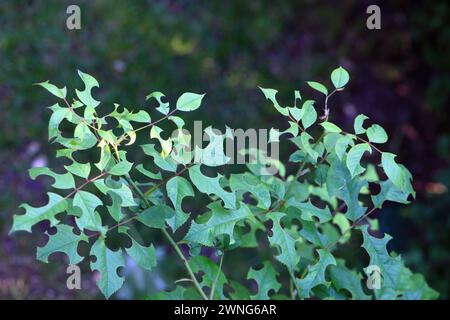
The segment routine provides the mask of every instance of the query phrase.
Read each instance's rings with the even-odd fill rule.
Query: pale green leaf
[[[328,95],[328,91],[326,87],[322,84],[318,82],[312,81],[308,81],[307,84],[312,88],[315,90],[320,92],[325,95]]]
[[[361,159],[364,153],[367,152],[371,153],[372,151],[370,145],[366,143],[361,143],[363,144],[357,144],[350,149],[347,155],[346,162],[347,167],[349,170],[352,177],[352,178],[357,175],[361,174],[365,170],[360,164]]]
[[[189,214],[183,211],[182,206],[182,202],[185,197],[194,197],[195,195],[192,187],[188,180],[182,177],[177,176],[172,178],[167,182],[166,186],[167,194],[175,209],[175,215],[167,221],[171,227],[174,232],[180,227],[188,220]]]
[[[83,82],[86,88],[82,91],[76,89],[76,93],[81,102],[85,105],[89,107],[96,108],[100,103],[100,102],[94,99],[91,92],[93,87],[99,87],[99,84],[95,78],[88,74],[84,73],[79,70],[78,69],[78,73]]]
[[[60,88],[59,88],[52,84],[47,80],[47,81],[34,84],[41,86],[51,93],[59,98],[64,99],[66,98],[67,91],[66,87]]]
[[[339,67],[332,71],[331,76],[331,80],[336,89],[338,89],[342,88],[348,83],[349,79],[350,78],[348,73],[343,67]]]
[[[368,138],[370,142],[375,143],[383,143],[387,142],[388,138],[386,131],[380,126],[376,124],[373,125],[367,129],[366,133]]]
[[[205,95],[206,94],[198,94],[187,92],[188,93],[183,93],[178,99],[176,104],[176,108],[181,111],[193,111],[200,107],[202,100]]]

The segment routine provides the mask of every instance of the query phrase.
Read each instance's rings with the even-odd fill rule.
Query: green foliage
[[[15,215],[11,231],[29,231],[38,223],[48,220],[57,233],[49,232],[47,245],[37,248],[37,259],[47,263],[53,252],[64,252],[72,265],[89,258],[91,270],[99,273],[98,287],[107,299],[121,288],[125,280],[122,274],[126,255],[142,268],[151,272],[157,266],[156,243],[148,244],[147,234],[161,233],[175,252],[190,278],[170,291],[148,296],[152,299],[262,299],[278,298],[305,299],[309,298],[336,299],[435,299],[437,295],[419,274],[415,274],[405,267],[400,256],[388,252],[387,246],[390,236],[376,237],[369,229],[377,224],[371,215],[387,201],[407,203],[415,196],[410,172],[395,160],[395,154],[379,150],[374,144],[386,143],[388,136],[381,126],[373,124],[366,129],[363,125],[369,118],[360,114],[354,121],[354,134],[347,132],[329,120],[329,98],[346,86],[350,78],[346,70],[340,67],[331,73],[331,81],[335,89],[331,92],[319,82],[308,82],[309,86],[325,95],[325,114],[320,116],[313,100],[305,100],[300,108],[296,105],[303,99],[298,90],[294,94],[294,106],[285,106],[277,100],[275,89],[260,88],[265,96],[290,125],[289,129],[278,134],[272,128],[270,142],[278,141],[282,134],[289,133],[295,151],[290,157],[298,172],[286,175],[283,164],[264,156],[265,163],[249,164],[247,172],[227,176],[208,172],[216,165],[203,156],[197,164],[178,160],[178,152],[191,137],[184,134],[170,137],[156,124],[169,119],[179,130],[185,126],[183,119],[173,115],[176,111],[194,111],[200,107],[205,94],[185,93],[178,98],[175,108],[171,108],[162,92],[153,92],[146,97],[158,103],[156,110],[163,115],[153,122],[147,110],[131,111],[116,104],[111,112],[100,117],[96,109],[100,103],[92,95],[92,89],[99,86],[94,77],[79,71],[85,89],[76,91],[77,100],[68,103],[66,87],[60,89],[48,81],[38,84],[61,100],[50,108],[49,139],[60,146],[56,154],[68,161],[64,173],[56,173],[48,168],[32,168],[29,173],[32,180],[44,174],[54,180],[52,186],[58,193],[48,192],[48,203],[39,209],[23,204],[24,214]],[[273,254],[273,260],[264,259],[258,262],[261,268],[249,268],[246,283],[230,278],[228,272],[235,262],[227,260],[231,251],[254,249],[266,245]],[[363,239],[361,251],[368,255],[369,265],[349,268],[338,254],[337,247],[345,247],[355,233]],[[143,164],[128,161],[127,154],[137,143],[137,135],[147,129],[152,142],[140,145],[148,161],[154,164],[149,171]],[[210,201],[205,212],[194,214],[184,207],[186,198],[194,198],[201,195]],[[372,290],[365,286],[366,274],[375,266],[380,270],[381,286]],[[93,148],[97,153],[96,163],[79,163],[73,153]],[[260,169],[267,163],[277,163],[280,175],[264,175]],[[111,249],[109,238],[116,228],[122,239],[130,238]],[[200,254],[201,246],[214,248],[218,257],[216,261]],[[224,140],[207,128],[211,143],[203,151],[212,150],[211,145]],[[136,221],[147,232],[139,236],[126,225]],[[89,257],[78,252],[79,242],[86,242],[90,248]],[[63,120],[72,125],[72,131],[59,128]],[[190,248],[188,258],[180,246],[185,244]],[[369,153],[376,163],[368,165],[366,157]],[[379,192],[371,195],[372,185],[378,185]],[[247,285],[254,281],[257,287]]]

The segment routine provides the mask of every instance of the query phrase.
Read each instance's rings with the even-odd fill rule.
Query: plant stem
[[[203,291],[190,266],[187,260],[184,256],[179,247],[174,240],[165,229],[160,229],[169,242],[172,246],[177,254],[183,262],[191,278],[192,279],[197,290],[201,295],[204,300],[208,300],[208,298]]]
[[[166,229],[160,229],[163,234],[167,239],[179,257],[183,262],[190,276],[193,281],[196,288],[201,295],[204,300],[208,300],[208,298],[203,291],[190,266],[187,260],[178,245],[167,231]],[[147,208],[151,207],[151,205],[142,192],[136,185],[129,175],[128,173],[125,178],[135,190],[139,196],[144,202]]]
[[[213,283],[211,287],[210,300],[214,300],[214,294],[216,285],[220,275],[224,258],[224,253],[226,252],[222,252],[221,258],[220,259],[219,268],[217,272],[216,276]]]

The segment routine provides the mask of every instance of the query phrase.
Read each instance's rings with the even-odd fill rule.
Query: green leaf
[[[404,172],[402,167],[395,162],[396,155],[386,152],[382,152],[382,165],[385,172],[387,176],[396,187],[402,190],[409,184],[409,180],[406,176]]]
[[[39,83],[34,84],[37,85],[38,85],[44,88],[52,94],[59,98],[64,99],[66,98],[67,91],[66,87],[60,88],[59,88],[52,84],[47,80],[47,81]]]
[[[200,283],[201,288],[207,288],[211,289],[213,283],[216,281],[215,290],[213,297],[215,299],[225,300],[226,298],[223,292],[223,287],[228,282],[222,270],[219,273],[219,269],[217,265],[209,259],[207,257],[198,255],[193,257],[189,260],[189,264],[195,274],[196,273],[203,272]]]
[[[397,187],[389,179],[384,181],[380,182],[380,192],[376,195],[372,195],[372,202],[376,208],[381,208],[385,201],[391,201],[406,204],[410,202],[407,200],[409,193],[403,191]]]
[[[363,128],[363,123],[366,119],[370,119],[365,115],[363,114],[360,114],[355,118],[354,123],[354,128],[355,134],[362,134],[366,132],[366,130],[367,129]]]
[[[321,224],[331,220],[332,216],[328,206],[323,209],[315,206],[311,203],[311,199],[309,199],[305,202],[299,202],[294,198],[290,198],[286,203],[286,207],[294,207],[301,210],[302,212],[301,218],[308,221],[313,221],[312,217],[317,217]]]
[[[387,134],[384,129],[380,126],[376,124],[375,124],[368,128],[366,133],[368,138],[370,142],[375,143],[383,143],[387,142],[388,138]]]
[[[164,139],[161,137],[162,129],[156,126],[152,126],[150,133],[150,138],[156,138],[160,143],[162,151],[160,153],[162,158],[164,159],[171,153],[173,145],[172,142],[172,138]]]
[[[328,91],[326,87],[322,84],[318,82],[312,81],[308,81],[307,84],[312,88],[315,90],[320,92],[324,94],[324,95],[328,95]]]
[[[128,255],[135,261],[137,265],[147,270],[151,271],[157,264],[156,255],[156,251],[153,245],[146,247],[141,245],[130,236],[132,243],[131,247],[125,249]]]
[[[339,133],[343,131],[339,128],[339,127],[334,124],[330,122],[323,122],[319,124],[326,130],[326,131],[334,133]]]
[[[77,97],[79,98],[82,103],[88,107],[96,108],[100,103],[100,102],[94,99],[91,94],[92,88],[97,87],[99,87],[99,84],[95,78],[88,74],[84,73],[79,70],[78,69],[78,73],[83,82],[86,88],[82,91],[76,90]]]
[[[305,220],[301,220],[302,228],[299,233],[304,239],[310,242],[315,245],[322,247],[326,247],[330,242],[327,236],[321,233],[319,228],[316,222]]]
[[[177,285],[175,289],[174,290],[169,292],[163,291],[160,292],[156,294],[152,295],[147,298],[150,300],[188,300],[185,296],[186,289],[184,287]]]
[[[301,100],[302,98],[299,90],[295,90],[294,93],[294,104],[296,108],[296,106],[297,100]]]
[[[364,207],[359,204],[359,194],[362,188],[367,188],[368,184],[366,180],[362,179],[358,176],[352,177],[346,165],[342,161],[336,160],[331,161],[331,165],[328,171],[326,183],[328,194],[332,195],[341,199],[346,203],[347,207],[346,217],[351,220],[354,221],[362,216],[365,212],[367,208]]]
[[[163,103],[162,98],[166,96],[163,93],[159,92],[152,92],[152,93],[146,96],[146,100],[149,100],[150,98],[154,98],[158,101],[159,105],[159,107],[155,109],[165,115],[167,115],[169,112],[170,111],[168,102],[164,102]]]
[[[109,174],[119,176],[126,175],[131,169],[133,164],[125,159],[123,160],[122,160],[116,164],[110,169],[108,171]]]
[[[279,212],[271,212],[266,216],[273,221],[272,235],[269,239],[271,246],[277,246],[279,249],[279,255],[276,256],[276,259],[282,263],[287,266],[290,272],[294,273],[296,265],[299,261],[299,256],[296,252],[295,244],[296,240],[281,226],[280,221],[286,214]]]
[[[325,272],[328,266],[337,264],[333,256],[330,252],[323,249],[318,249],[319,259],[317,263],[313,265],[308,265],[308,272],[304,279],[297,280],[297,284],[300,289],[299,294],[300,298],[309,298],[311,289],[319,285],[329,286],[330,283],[326,281]]]
[[[368,225],[365,225],[359,228],[361,230],[363,237],[363,242],[362,247],[365,249],[369,256],[369,266],[376,266],[380,269],[381,275],[383,279],[382,284],[382,289],[389,288],[394,290],[397,288],[402,266],[400,256],[392,257],[387,250],[387,243],[393,238],[385,233],[384,238],[376,238],[369,234]]]
[[[66,119],[70,120],[72,115],[70,110],[67,108],[61,108],[58,103],[54,105],[49,108],[53,111],[49,121],[48,128],[48,139],[50,140],[57,137],[60,137],[60,133],[59,126],[64,119]]]
[[[269,261],[265,261],[262,268],[257,270],[252,268],[248,271],[247,278],[248,280],[252,279],[255,280],[258,286],[258,290],[256,294],[251,296],[251,300],[270,300],[269,292],[273,291],[273,293],[277,293],[281,287],[281,284],[277,280],[278,274]]]
[[[66,172],[68,173],[61,174],[55,173],[48,168],[46,167],[34,167],[36,168],[31,168],[29,171],[30,178],[34,180],[39,176],[42,175],[46,175],[51,177],[54,179],[54,183],[51,185],[55,188],[60,189],[74,189],[75,187],[75,181],[71,173]]]
[[[232,174],[230,177],[230,189],[234,192],[241,191],[246,192],[250,192],[255,198],[258,202],[258,207],[265,209],[269,209],[271,202],[271,198],[269,188],[265,185],[255,176],[249,173],[245,173],[243,174]]]
[[[176,108],[181,111],[193,111],[200,107],[202,100],[205,95],[206,94],[198,94],[187,92],[188,93],[183,93],[178,99],[176,104]]]
[[[11,229],[10,233],[17,231],[26,231],[31,232],[31,227],[36,224],[42,221],[46,220],[50,220],[50,226],[54,226],[60,222],[56,219],[56,215],[66,210],[68,206],[66,199],[54,193],[48,192],[47,194],[49,199],[48,204],[42,207],[36,208],[32,207],[27,204],[20,205],[20,207],[25,209],[25,214],[21,215],[14,215],[13,221],[13,225]]]
[[[372,297],[365,294],[362,288],[362,275],[353,270],[348,269],[345,265],[344,260],[338,259],[336,266],[330,266],[329,268],[330,278],[333,285],[337,290],[345,290],[349,292],[353,300],[370,300]]]
[[[212,214],[209,220],[202,224],[193,221],[189,230],[185,238],[187,241],[201,244],[207,246],[213,246],[215,238],[223,234],[229,236],[230,240],[230,244],[234,244],[235,240],[233,234],[236,223],[244,219],[253,218],[252,212],[250,210],[246,205],[242,203],[239,209],[233,210],[227,210],[223,208],[219,202],[213,202],[207,206],[211,210]]]
[[[364,143],[360,144],[357,144],[350,149],[347,155],[346,162],[347,167],[349,170],[352,178],[364,172],[365,169],[360,165],[360,162],[362,157],[365,152],[367,152],[371,153],[372,149],[368,143]]]
[[[344,68],[340,67],[332,71],[331,76],[331,80],[336,89],[338,89],[342,88],[348,83],[349,79],[349,75],[347,71]]]
[[[225,191],[220,185],[219,181],[222,175],[218,174],[218,176],[214,178],[208,177],[203,174],[200,169],[200,165],[195,165],[189,168],[189,176],[192,182],[199,191],[206,194],[210,195],[212,194],[216,195],[223,200],[225,208],[234,209],[236,208],[236,197],[234,193]]]
[[[137,204],[133,197],[132,192],[128,185],[125,184],[125,180],[116,181],[110,178],[106,179],[98,179],[94,181],[94,185],[104,194],[108,194],[117,196],[120,200],[120,206],[125,207],[129,207],[136,206]]]
[[[297,122],[301,119],[302,113],[302,109],[295,107],[293,108],[288,108],[289,111],[292,116]]]
[[[158,172],[156,174],[144,168],[144,167],[141,163],[134,168],[147,177],[154,180],[161,180],[162,178],[161,174],[162,173]]]
[[[167,182],[166,186],[167,194],[173,205],[175,209],[175,214],[172,218],[168,220],[168,223],[174,232],[180,227],[188,220],[189,214],[183,211],[182,206],[182,202],[185,197],[194,197],[195,195],[192,186],[189,181],[182,177],[177,176],[172,178]]]
[[[170,157],[163,158],[158,151],[156,151],[154,144],[148,144],[144,145],[141,145],[142,148],[145,154],[150,156],[153,157],[153,160],[156,165],[163,170],[171,172],[175,172],[177,168],[177,163]]]
[[[308,100],[303,103],[301,110],[301,116],[300,116],[302,124],[305,130],[315,123],[317,119],[317,113],[314,107],[314,101],[312,100]]]
[[[88,237],[82,233],[79,235],[75,234],[72,227],[67,225],[56,225],[56,234],[51,235],[47,233],[49,239],[46,245],[42,247],[38,247],[37,250],[36,258],[41,261],[48,263],[48,258],[52,253],[57,252],[62,252],[66,254],[69,258],[69,264],[73,265],[77,264],[83,260],[84,258],[78,254],[77,249],[79,242],[84,241],[88,242]]]
[[[300,149],[310,156],[314,164],[315,163],[316,163],[319,156],[319,153],[315,150],[313,149],[314,145],[311,145],[310,140],[313,140],[313,137],[306,132],[302,132],[299,136],[292,138],[291,141],[295,143]]]
[[[276,110],[282,114],[282,115],[287,116],[289,115],[289,110],[286,108],[281,107],[276,98],[276,95],[278,91],[273,89],[259,87],[259,88],[263,93],[266,99],[271,101],[273,104]]]
[[[353,139],[349,136],[346,135],[339,138],[338,138],[336,142],[335,141],[334,149],[339,159],[342,160],[349,145],[354,145],[354,143]]]
[[[74,175],[87,179],[88,179],[91,170],[91,166],[90,163],[81,163],[74,161],[73,162],[71,165],[64,165],[65,169]]]
[[[250,293],[248,289],[243,285],[240,283],[236,281],[230,280],[229,284],[232,289],[232,290],[229,294],[230,298],[234,300],[250,300]]]
[[[76,193],[73,200],[73,207],[79,209],[79,216],[76,220],[77,225],[81,230],[85,230],[98,231],[104,234],[107,228],[102,226],[102,222],[99,213],[94,210],[103,204],[101,200],[95,195],[85,191],[81,190]]]
[[[149,227],[154,228],[163,229],[166,227],[165,223],[167,219],[169,219],[173,217],[175,213],[173,209],[166,205],[160,204],[162,205],[156,205],[147,209],[140,213],[137,220]]]
[[[109,145],[105,145],[101,147],[100,156],[99,162],[95,163],[95,166],[101,171],[103,171],[108,165],[112,160],[111,151],[109,147]]]
[[[125,266],[125,258],[122,250],[114,251],[110,250],[106,245],[104,237],[99,237],[92,247],[90,253],[90,255],[95,257],[95,262],[91,262],[90,267],[92,271],[98,271],[100,274],[100,278],[97,282],[97,285],[104,296],[108,299],[113,294],[121,288],[124,282],[124,278],[118,275],[118,269]]]

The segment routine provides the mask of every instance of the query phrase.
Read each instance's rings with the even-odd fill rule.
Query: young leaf
[[[363,128],[363,124],[364,120],[369,119],[366,115],[362,114],[360,114],[355,118],[354,123],[354,128],[355,134],[362,134],[366,132],[366,130],[367,129]]]
[[[314,101],[312,100],[308,100],[303,103],[303,105],[301,109],[301,114],[300,116],[302,124],[305,130],[315,123],[317,119],[317,113],[314,107]]]
[[[205,95],[206,94],[198,94],[187,92],[188,93],[183,93],[178,99],[176,104],[176,108],[181,111],[193,111],[200,107],[202,100]]]
[[[163,103],[162,98],[166,96],[163,93],[159,92],[152,92],[152,93],[146,96],[146,100],[149,100],[150,98],[154,98],[158,101],[159,105],[160,106],[155,109],[165,115],[167,115],[169,112],[170,111],[168,102],[164,102]]]
[[[112,175],[121,176],[126,175],[131,169],[133,164],[125,159],[122,160],[116,164],[110,169],[107,172]]]
[[[66,98],[67,91],[66,87],[60,88],[59,88],[52,84],[47,80],[47,81],[34,84],[41,86],[51,93],[59,98],[64,99]]]
[[[344,68],[340,67],[336,69],[331,73],[331,80],[336,89],[338,89],[342,88],[348,83],[349,79],[349,75],[347,71]]]
[[[188,220],[189,214],[184,212],[182,208],[182,202],[185,197],[194,197],[195,195],[192,186],[189,181],[182,177],[176,176],[169,180],[166,185],[167,194],[173,205],[175,209],[175,215],[167,221],[171,227],[174,232],[180,227]]]
[[[376,124],[373,125],[367,129],[366,133],[368,138],[370,142],[375,143],[383,143],[387,142],[388,138],[387,134],[384,129],[380,126]]]
[[[367,152],[371,153],[372,149],[368,143],[362,143],[354,146],[350,149],[347,155],[346,163],[347,167],[349,170],[352,178],[360,174],[365,170],[360,164],[361,159],[364,153]]]
[[[289,110],[286,108],[281,107],[276,98],[276,95],[278,91],[273,89],[259,87],[259,88],[263,93],[266,99],[271,101],[273,104],[276,110],[282,114],[282,115],[287,116],[289,115]]]
[[[318,82],[312,81],[308,81],[307,84],[312,88],[315,90],[320,92],[324,94],[324,95],[328,95],[328,91],[326,87],[322,84]]]
[[[100,103],[100,102],[96,100],[92,97],[91,92],[92,88],[97,87],[99,87],[99,84],[95,78],[88,74],[84,73],[79,70],[78,69],[78,73],[83,82],[86,88],[82,91],[76,90],[77,97],[79,98],[82,103],[88,107],[96,108]]]
[[[343,131],[339,128],[339,127],[334,124],[330,122],[323,122],[319,124],[326,130],[326,131],[334,133],[339,133]]]

